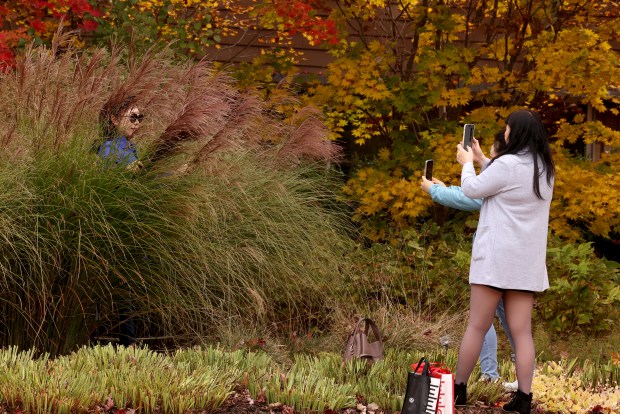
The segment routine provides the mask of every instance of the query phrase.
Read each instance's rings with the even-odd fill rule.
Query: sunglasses
[[[126,116],[132,124],[139,123],[143,120],[144,116],[143,114],[139,113],[132,113],[131,115],[127,116]]]

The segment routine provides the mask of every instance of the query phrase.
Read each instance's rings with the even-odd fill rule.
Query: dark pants
[[[119,305],[119,344],[128,347],[136,342],[135,333],[135,318],[131,315],[135,312],[132,304],[130,300],[126,299],[121,301]]]

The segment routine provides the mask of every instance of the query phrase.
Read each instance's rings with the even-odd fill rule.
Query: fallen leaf
[[[108,397],[106,404],[104,406],[105,409],[108,410],[112,409],[115,405],[114,400],[110,397]]]
[[[266,401],[266,394],[264,388],[257,396],[255,400],[258,403],[265,403]]]

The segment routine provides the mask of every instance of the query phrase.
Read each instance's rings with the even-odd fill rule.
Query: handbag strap
[[[368,335],[369,331],[369,327],[371,328],[377,340],[380,344],[381,348],[383,347],[382,339],[381,335],[377,326],[372,320],[368,318],[363,318],[366,322],[365,330],[365,334]]]
[[[367,320],[367,318],[360,318],[357,323],[351,335],[355,335],[361,332],[361,324]],[[367,327],[366,329],[366,334],[367,332]]]
[[[382,338],[379,330],[376,324],[369,318],[364,317],[359,320],[352,334],[354,335],[360,332],[362,323],[365,323],[364,332],[367,337],[371,328],[375,336],[382,347],[383,347]]]
[[[414,371],[414,373],[418,373],[418,369],[422,363],[423,362],[424,362],[424,366],[423,371],[421,375],[426,376],[428,376],[429,364],[430,366],[429,362],[426,357],[422,357],[418,363]]]

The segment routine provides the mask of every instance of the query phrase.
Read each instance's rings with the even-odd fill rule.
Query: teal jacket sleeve
[[[433,201],[448,207],[466,211],[476,211],[481,209],[483,199],[480,198],[476,199],[469,198],[462,192],[461,187],[457,186],[444,187],[444,186],[438,184],[434,184],[430,187],[429,192]]]

